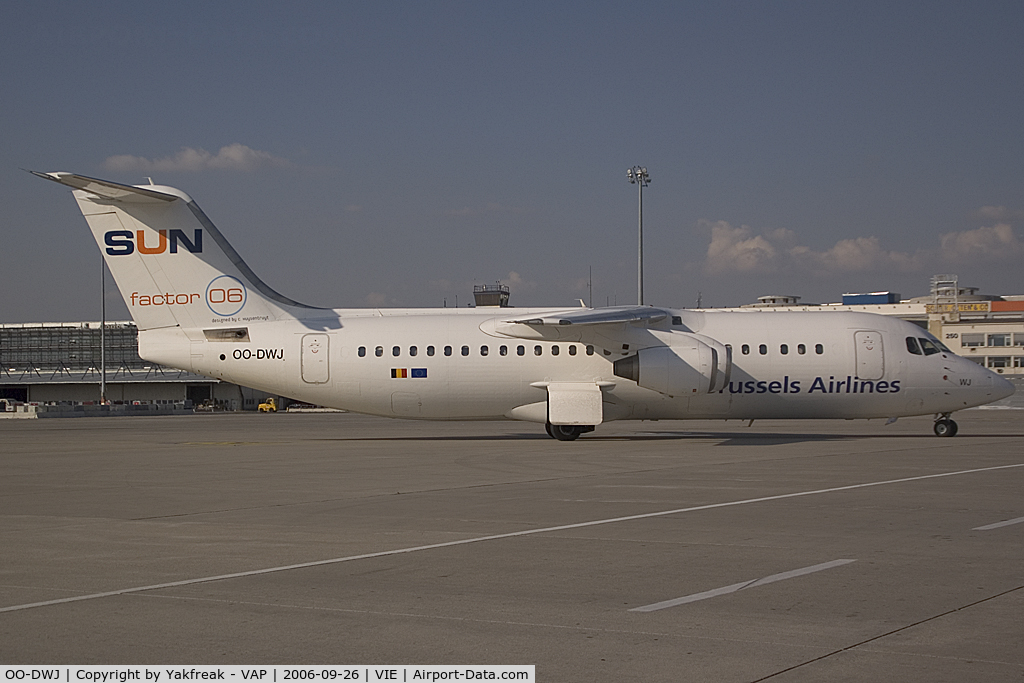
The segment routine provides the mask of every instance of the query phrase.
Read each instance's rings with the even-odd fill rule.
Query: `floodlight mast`
[[[650,182],[650,177],[647,171],[646,167],[634,166],[627,170],[627,177],[630,183],[638,185],[638,305],[644,305],[643,260],[643,214],[642,191]]]
[[[105,342],[106,312],[105,311],[105,293],[106,271],[105,259],[101,258],[101,315],[100,338],[100,405],[106,405],[106,365]]]

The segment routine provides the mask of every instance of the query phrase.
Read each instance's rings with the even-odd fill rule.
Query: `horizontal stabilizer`
[[[126,185],[65,172],[44,173],[33,171],[28,171],[34,175],[92,194],[107,200],[150,203],[170,202],[183,197],[151,189]]]

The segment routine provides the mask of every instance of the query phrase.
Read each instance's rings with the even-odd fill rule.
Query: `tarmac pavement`
[[[437,423],[389,420],[346,414],[240,414],[0,422],[0,664],[536,664],[538,681],[1024,681],[1024,411],[991,409],[958,412],[959,436],[933,437],[929,418],[876,421],[655,422],[607,424],[571,443],[550,440],[539,425],[511,422]]]

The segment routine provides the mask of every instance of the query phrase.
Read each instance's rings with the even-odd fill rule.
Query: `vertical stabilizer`
[[[248,323],[292,317],[312,308],[282,296],[258,278],[191,198],[182,191],[166,186],[129,186],[68,173],[32,173],[36,175],[74,188],[74,195],[135,322],[141,330],[178,326],[185,328],[201,328],[224,324]]]

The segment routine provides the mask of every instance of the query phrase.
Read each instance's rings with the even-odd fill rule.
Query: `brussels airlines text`
[[[811,381],[805,393],[812,394],[816,393],[829,394],[900,393],[900,380],[861,380],[852,376],[838,379],[830,375],[827,380],[820,376]],[[807,380],[794,380],[786,375],[782,380],[768,381],[763,380],[731,381],[726,389],[733,394],[798,394],[803,392],[802,384]]]

